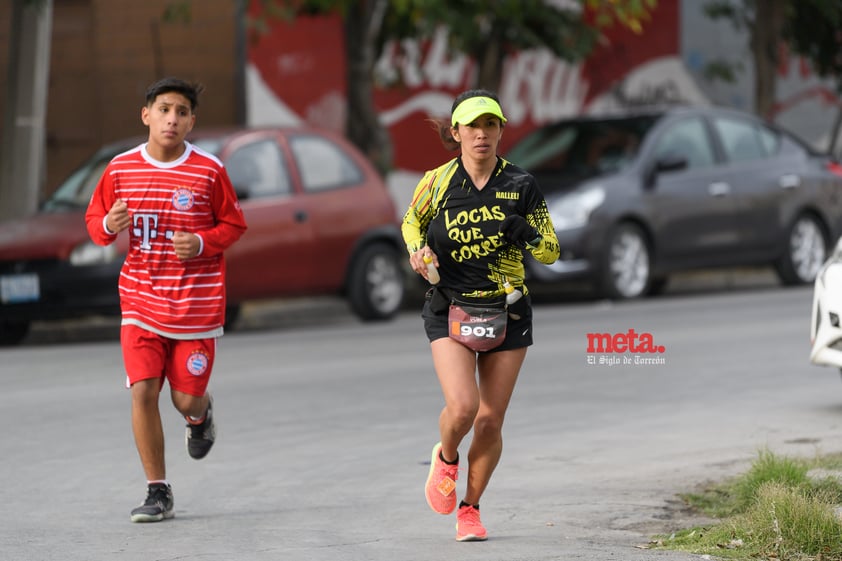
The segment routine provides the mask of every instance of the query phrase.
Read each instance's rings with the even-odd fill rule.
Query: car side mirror
[[[646,173],[645,184],[647,188],[651,188],[655,186],[655,181],[661,173],[676,171],[680,171],[687,168],[689,163],[687,157],[675,152],[668,152],[655,160],[649,168],[649,171]]]
[[[688,168],[688,158],[685,156],[678,153],[678,152],[669,151],[656,160],[655,167],[656,173],[676,171],[682,170]]]
[[[675,151],[668,151],[656,159],[649,169],[645,179],[645,184],[647,188],[651,188],[655,185],[657,177],[660,173],[684,170],[688,167],[688,158]]]

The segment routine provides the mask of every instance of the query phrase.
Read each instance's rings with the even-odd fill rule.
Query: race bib
[[[475,351],[488,351],[500,345],[505,340],[507,321],[508,316],[505,307],[483,307],[451,303],[448,316],[449,336],[462,344]]]

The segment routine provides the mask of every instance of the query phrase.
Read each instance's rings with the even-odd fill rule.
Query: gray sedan
[[[722,108],[674,107],[609,117],[580,117],[543,126],[517,142],[504,157],[534,174],[546,198],[561,246],[561,258],[551,266],[528,261],[527,275],[532,283],[555,283],[572,280],[589,280],[601,295],[615,299],[635,298],[662,291],[673,272],[716,267],[773,266],[784,285],[810,284],[842,231],[842,167],[826,155],[820,154],[789,133],[746,113]]]

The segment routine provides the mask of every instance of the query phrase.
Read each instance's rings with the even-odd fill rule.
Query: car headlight
[[[586,224],[592,212],[600,206],[605,200],[605,191],[603,187],[593,187],[588,189],[570,194],[560,198],[549,205],[549,210],[554,227],[558,231],[568,230],[582,227]]]
[[[74,248],[69,257],[70,263],[75,266],[83,266],[109,263],[115,260],[118,256],[118,252],[113,244],[106,246],[100,246],[89,241],[81,244]]]

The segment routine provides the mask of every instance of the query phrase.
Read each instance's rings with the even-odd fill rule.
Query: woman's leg
[[[480,395],[476,379],[476,353],[447,337],[434,340],[431,344],[433,362],[440,384],[445,403],[439,418],[439,424],[442,446],[441,453],[445,460],[453,462],[457,459],[459,444],[472,428],[480,403]]]
[[[479,383],[479,407],[473,422],[474,433],[468,455],[469,464],[465,502],[474,505],[478,504],[499,461],[502,451],[502,428],[504,419],[527,349],[523,348],[478,355]]]

